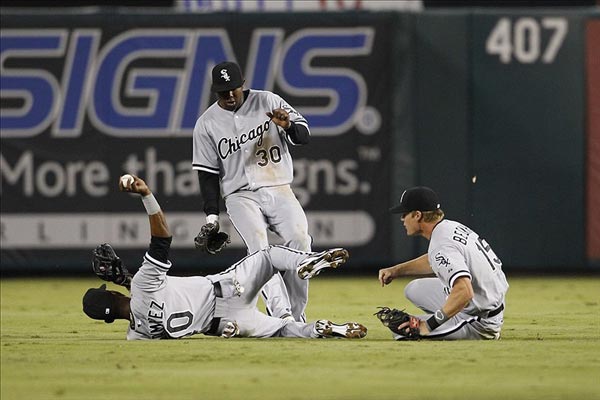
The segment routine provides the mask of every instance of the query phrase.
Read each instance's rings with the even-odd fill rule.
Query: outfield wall
[[[124,172],[135,172],[149,181],[168,216],[174,234],[175,264],[207,273],[245,255],[243,244],[223,214],[224,228],[234,235],[231,249],[216,258],[197,254],[192,241],[203,221],[197,180],[191,168],[191,134],[196,118],[213,100],[209,91],[211,66],[224,59],[237,59],[245,72],[247,87],[276,91],[308,118],[313,136],[311,145],[292,149],[295,165],[294,189],[307,212],[315,249],[344,245],[352,252],[351,270],[363,273],[419,254],[427,248],[425,240],[406,238],[399,219],[386,213],[405,187],[416,184],[429,185],[439,192],[448,217],[466,222],[490,242],[508,267],[518,270],[540,270],[561,267],[594,268],[598,261],[599,152],[594,150],[599,130],[592,108],[598,93],[595,63],[599,57],[595,27],[599,16],[591,11],[449,11],[312,14],[167,14],[141,10],[136,13],[52,13],[3,10],[1,52],[1,271],[87,271],[91,249],[101,242],[112,242],[129,265],[137,265],[149,238],[146,217],[139,201],[117,191],[116,180]]]

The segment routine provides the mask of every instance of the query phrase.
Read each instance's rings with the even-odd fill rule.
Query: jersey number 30
[[[260,158],[257,164],[262,167],[267,166],[270,160],[274,163],[279,163],[281,160],[281,151],[278,146],[274,145],[267,150],[261,148],[257,151],[255,155]]]

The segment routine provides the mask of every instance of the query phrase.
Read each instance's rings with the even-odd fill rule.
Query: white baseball
[[[123,187],[127,188],[131,187],[130,186],[134,181],[134,180],[133,176],[129,174],[126,174],[120,177],[120,181]]]

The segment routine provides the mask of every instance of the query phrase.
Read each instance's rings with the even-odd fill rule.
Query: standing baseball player
[[[219,232],[219,192],[224,199],[230,220],[251,254],[268,246],[267,229],[273,231],[283,239],[285,246],[310,253],[312,239],[308,233],[308,225],[305,213],[290,187],[293,177],[293,165],[288,146],[308,144],[310,135],[305,118],[279,96],[268,91],[244,90],[244,82],[239,66],[232,62],[223,62],[213,67],[211,90],[217,94],[218,100],[205,111],[197,121],[193,134],[193,169],[197,170],[203,199],[206,221],[196,241],[197,246],[203,250],[207,232]],[[308,297],[308,281],[299,280],[294,274],[275,274],[261,292],[269,315],[281,318],[292,318],[297,321],[305,321],[304,313]]]
[[[352,322],[338,325],[326,320],[320,320],[310,324],[267,316],[259,311],[256,306],[259,289],[278,271],[295,275],[302,279],[308,279],[317,275],[325,268],[336,268],[348,259],[347,251],[339,248],[317,253],[308,253],[280,246],[270,246],[248,256],[221,273],[207,276],[177,277],[167,275],[172,265],[168,258],[172,238],[164,215],[157,201],[144,181],[136,176],[132,180],[119,183],[120,190],[140,194],[149,217],[151,242],[138,271],[132,278],[110,245],[104,243],[95,249],[92,263],[94,271],[101,278],[130,288],[131,298],[116,291],[106,290],[106,285],[88,290],[83,297],[83,310],[89,317],[110,323],[117,319],[126,319],[130,321],[127,339],[176,339],[200,333],[228,338],[235,336],[260,338],[272,336],[314,338],[328,337],[363,338],[368,330],[363,325]]]
[[[502,270],[502,264],[488,243],[471,229],[455,221],[446,220],[436,193],[428,187],[414,187],[404,191],[398,205],[389,211],[399,213],[409,236],[422,236],[429,240],[428,253],[417,258],[379,271],[379,280],[382,286],[387,285],[400,276],[436,274],[436,278],[422,278],[411,281],[405,288],[405,296],[416,306],[427,314],[415,317],[398,310],[384,307],[375,315],[393,332],[395,340],[421,338],[446,340],[469,339],[499,339],[502,325],[505,296],[509,286]]]

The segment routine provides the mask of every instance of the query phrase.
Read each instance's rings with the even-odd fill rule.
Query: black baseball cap
[[[117,302],[114,294],[106,290],[106,284],[102,284],[99,288],[89,288],[83,297],[83,311],[90,318],[98,320],[103,320],[107,323],[112,323],[117,316]]]
[[[432,211],[440,209],[440,203],[437,195],[431,188],[423,186],[419,186],[417,187],[413,187],[408,189],[403,192],[400,198],[399,204],[394,207],[390,208],[390,212],[403,214],[415,211]]]
[[[244,82],[240,68],[236,63],[227,61],[217,64],[212,70],[212,81],[211,92],[221,92],[235,89],[242,86]]]

